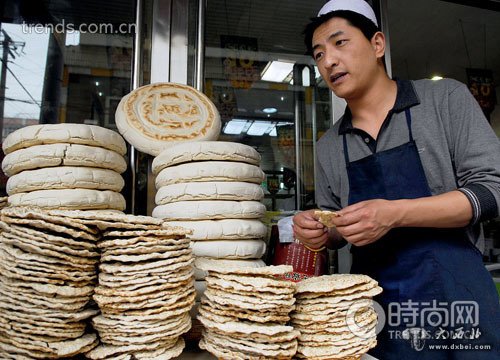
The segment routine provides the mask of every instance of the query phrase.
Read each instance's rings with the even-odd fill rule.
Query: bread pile
[[[121,99],[117,108],[115,116],[117,126],[119,131],[129,143],[142,152],[156,156],[163,150],[179,142],[186,142],[216,140],[219,136],[221,125],[220,116],[216,107],[206,95],[189,86],[175,83],[154,83],[136,89]]]
[[[50,209],[74,209],[85,210],[104,209],[125,210],[125,200],[120,193],[125,183],[120,173],[125,171],[127,166],[123,156],[126,154],[126,145],[123,139],[118,133],[98,126],[78,124],[50,124],[48,125],[35,125],[22,128],[8,135],[2,145],[5,156],[2,165],[3,172],[9,177],[6,188],[9,203],[14,206],[37,206]]]
[[[372,297],[383,291],[376,281],[365,275],[336,274],[310,278],[298,283],[296,296],[297,300],[296,309],[291,315],[293,328],[300,331],[299,343],[297,357],[311,359],[358,359],[370,349],[376,346],[376,333],[377,315],[372,305]]]
[[[6,196],[4,197],[0,197],[0,209],[2,209],[8,205],[8,197]]]
[[[275,277],[291,271],[291,266],[264,267],[255,269],[231,267],[222,267],[214,261],[206,263],[204,270],[208,270],[209,274],[206,278],[207,288],[200,305],[198,318],[205,328],[200,346],[220,359],[291,359],[297,351],[297,339],[299,332],[286,324],[289,320],[289,313],[294,309],[295,297],[294,299],[295,284]]]
[[[89,306],[96,281],[96,265],[100,259],[96,244],[98,235],[96,229],[60,216],[54,216],[40,210],[32,210],[24,208],[4,208],[1,212],[0,226],[3,230],[0,236],[0,359],[49,358],[66,358],[88,351],[97,345],[98,337],[87,328],[87,320],[98,313],[97,308]]]
[[[195,301],[194,281],[192,264],[193,260],[192,251],[189,247],[189,241],[185,236],[189,231],[178,228],[161,228],[162,221],[149,217],[109,215],[109,220],[115,223],[105,228],[102,239],[98,244],[101,251],[101,261],[99,267],[99,283],[95,290],[94,299],[101,311],[101,315],[93,318],[92,323],[99,335],[102,344],[87,354],[89,359],[131,359],[168,359],[178,356],[184,348],[184,341],[180,336],[191,328],[191,319],[189,312]],[[101,229],[106,226],[101,220]]]
[[[155,199],[157,206],[153,211],[153,216],[164,219],[171,226],[181,226],[193,230],[193,234],[189,235],[193,252],[196,257],[220,259],[227,261],[238,260],[239,265],[262,266],[260,259],[267,248],[263,240],[267,233],[267,227],[258,219],[265,215],[265,207],[260,201],[264,195],[260,184],[264,178],[264,174],[260,167],[260,154],[250,146],[237,143],[208,141],[179,144],[165,150],[154,159],[152,168],[156,178],[157,195]],[[197,287],[202,293],[205,283],[197,283]]]

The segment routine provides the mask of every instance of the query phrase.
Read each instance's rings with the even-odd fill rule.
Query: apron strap
[[[409,132],[409,139],[411,143],[413,140],[412,128],[411,123],[412,119],[411,118],[411,113],[409,108],[406,108],[405,111],[406,119]]]
[[[348,166],[350,162],[348,151],[346,136],[346,134],[343,134],[343,142],[344,154],[345,162],[346,166]]]

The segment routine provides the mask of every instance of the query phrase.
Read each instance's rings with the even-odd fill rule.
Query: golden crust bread
[[[313,212],[315,213],[314,214],[322,224],[328,227],[335,227],[333,220],[335,218],[341,216],[341,215],[336,212],[332,211],[322,210],[317,210]]]

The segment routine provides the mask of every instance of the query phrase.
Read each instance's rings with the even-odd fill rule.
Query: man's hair
[[[337,17],[345,19],[353,26],[359,28],[364,35],[369,40],[371,40],[374,34],[380,30],[373,22],[364,16],[355,12],[347,10],[336,11],[330,12],[319,17],[311,18],[311,22],[307,24],[303,32],[304,36],[304,39],[307,50],[306,54],[313,56],[312,42],[313,34],[318,27],[332,18]]]

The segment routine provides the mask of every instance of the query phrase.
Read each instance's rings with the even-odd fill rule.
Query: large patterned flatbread
[[[85,167],[60,166],[31,170],[23,171],[9,178],[6,187],[7,194],[12,195],[18,193],[41,190],[60,189],[73,189],[78,188],[87,189],[121,191],[124,186],[124,181],[121,175],[113,170]]]
[[[177,165],[163,169],[156,178],[155,183],[157,189],[172,184],[192,182],[211,182],[215,181],[234,182],[247,182],[259,184],[264,180],[265,175],[261,168],[257,166],[245,163],[238,162],[216,161],[205,161],[203,162],[196,162]]]
[[[133,91],[122,99],[117,109],[115,118],[118,129],[128,142],[141,151],[154,156],[159,155],[161,151],[179,142],[216,140],[219,136],[221,125],[220,116],[215,106],[207,96],[191,87],[184,85],[172,83],[156,83],[141,87]]]
[[[121,155],[126,155],[126,144],[122,137],[116,132],[102,127],[92,125],[63,123],[61,124],[49,124],[28,126],[15,131],[7,136],[2,145],[5,154],[8,154],[16,150],[42,144],[66,143],[87,145],[100,147],[117,152]]]
[[[232,161],[248,163],[258,166],[260,165],[261,157],[259,153],[251,146],[234,142],[212,141],[203,141],[201,142],[194,142],[180,143],[165,150],[154,159],[152,165],[152,170],[155,175],[165,168],[171,166],[184,163],[200,161]]]
[[[123,211],[127,205],[124,198],[120,193],[108,190],[104,191],[89,189],[58,189],[56,190],[46,190],[34,191],[27,193],[20,193],[9,196],[9,203],[13,206],[35,206],[50,209],[81,210],[91,210],[110,209]]]
[[[168,185],[159,188],[155,198],[156,205],[162,205],[180,201],[215,200],[229,200],[238,201],[249,200],[260,201],[264,196],[264,192],[262,188],[259,184],[244,182],[187,182]]]
[[[123,156],[114,151],[108,150],[100,147],[65,143],[55,143],[57,144],[37,145],[24,149],[20,149],[6,155],[2,163],[2,169],[7,176],[12,176],[22,171],[48,167],[63,166],[70,166],[93,167],[113,170],[119,173],[123,173],[127,169],[127,164]]]
[[[156,218],[162,218],[169,221],[204,220],[231,219],[257,219],[265,216],[266,206],[257,201],[227,201],[219,200],[209,201],[182,201],[158,206],[153,209],[152,216]]]

